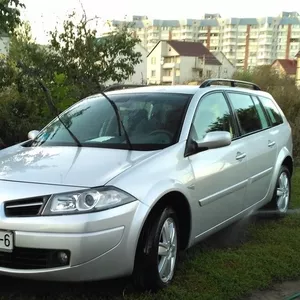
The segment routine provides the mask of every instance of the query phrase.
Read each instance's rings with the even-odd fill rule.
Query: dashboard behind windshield
[[[140,93],[128,94],[121,94],[109,95],[110,99],[116,103],[124,126],[134,150],[151,150],[162,149],[176,143],[178,140],[186,110],[192,95],[187,94],[169,93]],[[127,149],[128,145],[126,141],[124,132],[121,128],[121,135],[120,135],[117,117],[110,102],[102,96],[93,96],[77,103],[60,115],[61,119],[77,138],[83,146],[122,149]],[[30,146],[76,146],[72,137],[57,118],[44,128]]]

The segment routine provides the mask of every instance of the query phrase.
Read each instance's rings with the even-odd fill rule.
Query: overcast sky
[[[252,17],[275,16],[279,15],[283,11],[296,11],[300,13],[300,0],[224,0],[203,1],[195,0],[176,1],[166,0],[81,0],[88,16],[91,17],[96,15],[104,20],[109,19],[124,19],[125,15],[129,16],[134,15],[146,15],[150,18],[172,19],[195,18],[201,18],[206,13],[220,13],[222,17]],[[39,42],[43,43],[47,42],[47,38],[44,33],[54,28],[57,22],[61,22],[67,14],[74,10],[80,14],[82,12],[79,0],[23,0],[26,6],[26,10],[22,14],[24,19],[29,20],[32,26],[33,33]]]

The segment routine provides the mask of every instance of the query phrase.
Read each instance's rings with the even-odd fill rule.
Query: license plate
[[[13,232],[7,231],[1,231],[0,229],[0,251],[3,252],[12,252],[13,250],[14,243],[13,238]]]

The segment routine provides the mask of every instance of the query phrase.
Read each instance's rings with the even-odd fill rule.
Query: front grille
[[[70,251],[68,250],[39,249],[25,248],[15,247],[13,252],[9,253],[5,252],[0,252],[0,267],[15,269],[40,269],[60,267],[69,265],[70,259]],[[68,255],[68,260],[63,263],[60,262],[59,257],[59,252],[63,252]]]
[[[40,214],[44,205],[49,197],[37,197],[35,198],[28,198],[23,200],[19,200],[9,201],[4,204],[5,215],[8,217],[25,217],[36,216]]]

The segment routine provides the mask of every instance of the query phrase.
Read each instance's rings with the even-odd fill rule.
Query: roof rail
[[[200,88],[203,88],[211,86],[214,83],[223,82],[227,82],[231,84],[231,87],[237,87],[238,84],[247,86],[251,86],[253,90],[261,90],[261,89],[257,84],[245,81],[229,79],[214,78],[216,79],[209,79],[204,81],[200,86]]]
[[[114,84],[109,86],[104,89],[104,92],[118,90],[132,88],[144,87],[148,85],[136,84]]]

